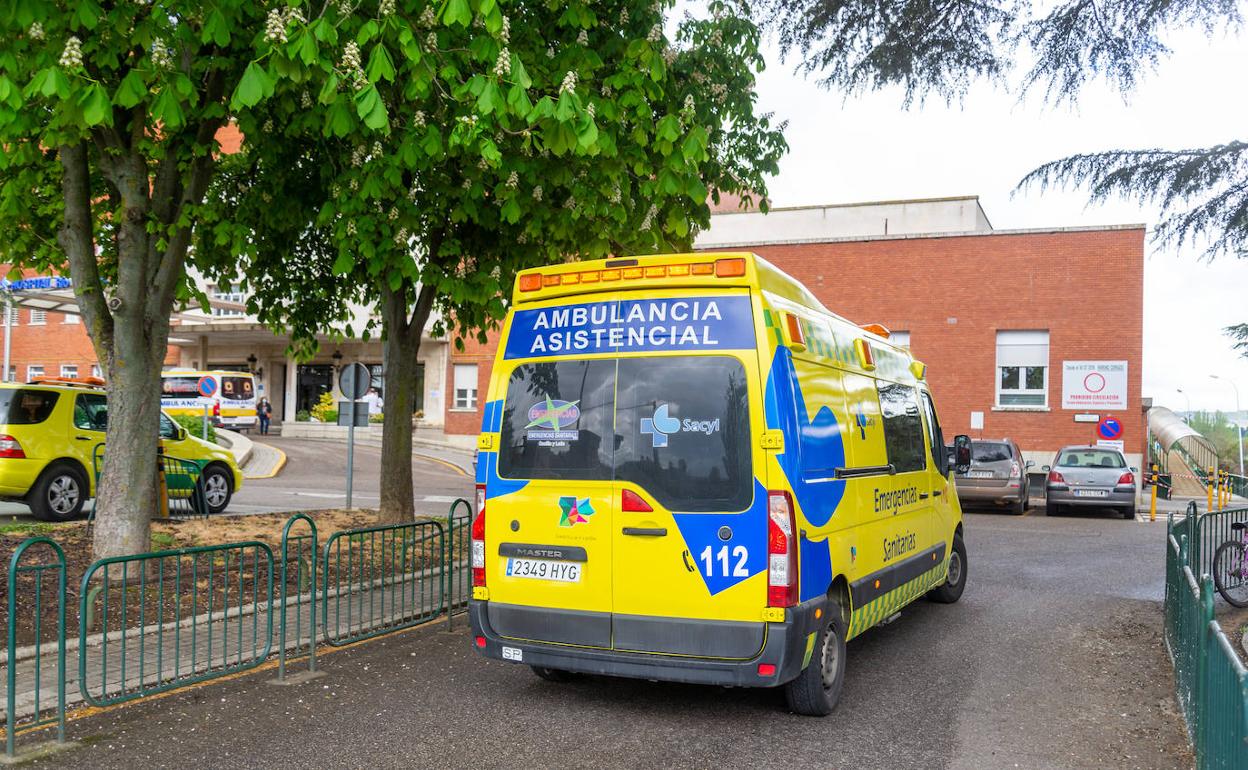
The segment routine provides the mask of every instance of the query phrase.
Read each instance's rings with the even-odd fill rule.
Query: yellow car
[[[107,420],[107,398],[101,387],[73,381],[0,384],[0,500],[28,503],[35,518],[47,521],[65,521],[78,517],[86,500],[95,495],[94,460],[96,449],[104,443]],[[201,468],[202,487],[209,512],[215,514],[224,510],[244,479],[230,451],[192,436],[162,412],[160,419],[160,437],[165,455],[193,462]]]

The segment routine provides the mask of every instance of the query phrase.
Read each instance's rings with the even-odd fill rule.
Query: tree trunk
[[[411,522],[415,517],[412,471],[412,415],[414,408],[415,373],[422,332],[432,306],[433,291],[427,287],[420,287],[413,309],[410,299],[417,290],[405,283],[399,290],[392,290],[387,284],[382,287],[383,344],[385,361],[384,382],[384,414],[380,479],[380,494],[379,523],[387,524]]]

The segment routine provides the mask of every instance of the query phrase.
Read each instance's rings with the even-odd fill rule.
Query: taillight
[[[1118,480],[1117,484],[1120,486],[1134,486],[1135,482],[1135,478],[1132,472],[1128,471],[1123,473]]]
[[[797,604],[797,565],[794,512],[791,496],[787,491],[770,491],[768,502],[768,607],[789,607]]]
[[[471,558],[472,578],[474,587],[486,585],[485,569],[485,536],[486,492],[485,485],[479,483],[476,487],[476,515],[471,528]]]
[[[214,402],[212,412],[214,416],[220,416],[221,410],[221,406],[219,400],[218,402]]]
[[[653,512],[652,507],[642,498],[636,493],[630,490],[626,489],[622,491],[621,500],[621,509],[626,512]]]
[[[1049,484],[1067,484],[1062,474],[1055,470],[1051,470],[1048,476],[1047,480]]]
[[[5,458],[24,459],[25,455],[20,443],[14,438],[8,435],[0,435],[0,458]]]

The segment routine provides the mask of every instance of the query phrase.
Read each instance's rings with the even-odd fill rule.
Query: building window
[[[1048,382],[1049,332],[1045,330],[1027,330],[1023,331],[998,331],[997,336],[996,405],[1004,407],[1047,407]]]
[[[44,376],[44,367],[40,365],[27,365],[27,382],[31,381],[36,378]]]
[[[30,314],[30,325],[42,325],[46,323],[46,310],[31,309]]]
[[[892,331],[889,338],[890,342],[900,347],[909,347],[911,343],[910,340],[910,332],[906,330],[901,330],[897,331]]]
[[[20,308],[11,306],[9,309],[9,323],[13,326],[18,326],[20,323]]]
[[[78,376],[78,365],[61,365],[60,370],[60,376],[63,378],[76,379]]]
[[[224,286],[215,288],[211,295],[213,299],[236,304],[244,304],[246,300],[245,294],[239,290],[237,286]],[[213,317],[241,317],[245,315],[243,311],[234,309],[214,307],[211,310]]]
[[[64,313],[62,321],[65,324],[79,324],[79,317],[77,314],[69,313]]]
[[[8,371],[7,382],[15,382],[17,379],[17,372],[16,367],[10,366]]]
[[[453,408],[461,410],[475,410],[477,406],[478,368],[476,364],[455,364],[453,373],[454,393]]]
[[[101,365],[97,364],[93,364],[91,367],[91,376],[95,378],[101,378],[103,377]]]

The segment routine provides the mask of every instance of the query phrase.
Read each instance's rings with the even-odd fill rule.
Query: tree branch
[[[113,335],[113,318],[104,296],[102,283],[95,255],[90,190],[90,175],[86,144],[85,140],[73,145],[62,146],[58,152],[62,170],[62,191],[65,204],[64,219],[58,234],[58,241],[68,260],[73,282],[73,289],[93,341],[97,357],[110,367]]]

